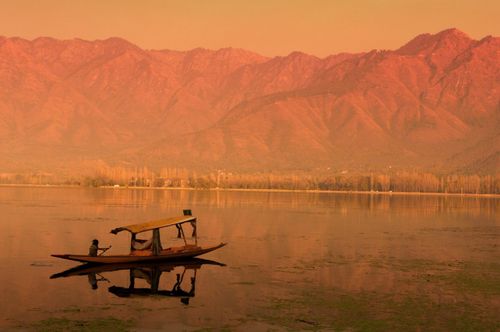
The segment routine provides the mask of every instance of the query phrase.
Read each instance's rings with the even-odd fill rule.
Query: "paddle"
[[[109,283],[111,282],[106,278],[101,275],[102,274],[97,273],[95,274],[101,278],[96,281],[105,281]]]
[[[98,256],[101,256],[103,254],[112,247],[111,244],[110,246],[104,249]]]

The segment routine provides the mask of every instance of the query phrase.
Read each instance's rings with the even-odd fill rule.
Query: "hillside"
[[[94,162],[115,165],[136,165],[153,167],[185,167],[191,169],[269,170],[292,169],[327,169],[383,170],[390,167],[445,171],[496,172],[500,165],[500,38],[490,36],[475,41],[455,28],[436,33],[419,35],[397,50],[372,51],[360,54],[333,55],[322,59],[298,51],[283,57],[268,58],[245,50],[228,48],[217,50],[196,49],[184,52],[165,50],[144,50],[120,38],[94,41],[74,40],[0,38],[0,171],[37,170],[71,170],[77,173]]]

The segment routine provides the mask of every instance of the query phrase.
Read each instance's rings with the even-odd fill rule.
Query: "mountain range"
[[[95,163],[114,165],[160,167],[184,167],[190,169],[225,169],[239,171],[306,170],[333,169],[374,170],[414,168],[446,172],[457,171],[488,173],[498,172],[500,164],[500,38],[489,36],[476,41],[457,29],[450,29],[434,34],[422,34],[395,50],[377,50],[356,54],[343,53],[321,58],[295,51],[287,56],[267,57],[246,50],[231,48],[212,50],[199,48],[188,51],[145,50],[121,38],[91,41],[78,39],[64,40],[42,37],[33,40],[0,37],[0,171],[70,169],[77,172]]]

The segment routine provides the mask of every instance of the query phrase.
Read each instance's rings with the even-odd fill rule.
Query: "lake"
[[[119,331],[136,330],[211,331],[352,330],[356,331],[433,330],[491,331],[500,329],[500,199],[456,196],[440,196],[218,191],[67,188],[47,187],[0,187],[0,308],[0,330],[79,331],[94,330]],[[228,242],[227,246],[201,257],[214,262],[160,266],[159,293],[149,294],[151,269],[126,269],[55,278],[51,276],[79,264],[50,257],[54,253],[87,253],[91,240],[98,237],[101,246],[113,245],[110,254],[126,253],[129,247],[129,234],[109,234],[114,227],[183,214],[182,209],[190,209],[198,219],[198,236],[201,246]],[[178,242],[176,230],[162,231],[162,241],[168,245]],[[135,287],[143,289],[143,293],[131,294],[126,292],[134,272]]]

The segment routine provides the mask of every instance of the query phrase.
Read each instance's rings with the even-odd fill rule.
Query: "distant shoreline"
[[[388,195],[407,196],[443,196],[466,197],[493,198],[500,198],[500,194],[482,194],[460,193],[448,193],[426,192],[407,192],[375,191],[356,191],[322,190],[292,189],[263,189],[241,188],[201,188],[179,187],[150,187],[138,186],[134,187],[120,186],[121,187],[109,186],[92,187],[73,185],[58,185],[48,184],[44,185],[32,184],[0,184],[0,187],[22,187],[45,188],[80,188],[103,189],[122,190],[126,189],[141,190],[173,190],[178,191],[182,190],[197,191],[230,192],[228,191],[239,192],[243,192],[294,193],[313,193],[336,194]]]

